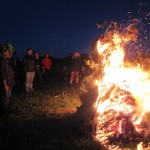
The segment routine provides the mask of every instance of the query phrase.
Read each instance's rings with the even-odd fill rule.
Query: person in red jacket
[[[48,52],[46,52],[42,61],[42,64],[43,68],[42,66],[43,74],[43,78],[44,84],[49,84],[50,80],[50,71],[52,66],[52,62]]]

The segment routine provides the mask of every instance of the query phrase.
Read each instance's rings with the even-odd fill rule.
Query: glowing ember
[[[114,30],[110,32],[106,36],[102,38],[97,41],[97,49],[100,56],[102,56],[103,71],[103,75],[100,81],[96,80],[96,84],[98,87],[99,93],[95,107],[97,111],[96,118],[96,139],[98,140],[105,146],[109,149],[120,149],[121,145],[115,144],[124,141],[135,141],[135,143],[142,142],[144,137],[149,135],[148,128],[147,130],[148,123],[145,118],[150,110],[150,74],[142,70],[141,68],[137,67],[136,68],[130,65],[126,66],[124,59],[125,54],[124,51],[124,45],[131,40],[136,39],[137,33],[137,29],[131,25],[122,32],[117,31],[119,30]],[[138,150],[142,150],[142,143],[137,146]]]

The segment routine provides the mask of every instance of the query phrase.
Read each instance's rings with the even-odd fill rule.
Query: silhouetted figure
[[[43,83],[42,70],[42,60],[39,55],[39,53],[40,52],[36,51],[35,50],[34,55],[36,68],[34,80],[34,88],[37,89],[42,88],[43,87]]]
[[[80,53],[76,52],[75,52],[72,57],[71,66],[70,70],[71,69],[70,86],[72,84],[75,79],[76,86],[79,82],[79,78],[81,67]]]
[[[50,56],[49,58],[49,54],[50,53],[46,52],[42,61],[42,66],[43,64],[42,68],[43,72],[43,80],[45,85],[48,85],[50,82],[50,71],[52,66],[52,62]]]
[[[11,95],[12,88],[14,84],[14,73],[13,68],[10,61],[10,50],[8,49],[4,46],[1,49],[1,54],[2,54],[0,58],[0,107],[1,105],[0,110],[1,113],[0,114],[2,116],[6,116],[8,114],[9,104],[10,99]]]
[[[27,53],[24,57],[23,63],[24,61],[25,76],[26,76],[25,87],[26,92],[32,92],[33,90],[33,82],[35,74],[36,65],[35,64],[35,60],[32,54],[33,52],[31,48],[29,48],[28,50],[27,48]]]

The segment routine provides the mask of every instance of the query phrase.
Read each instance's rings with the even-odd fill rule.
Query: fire
[[[96,80],[96,84],[98,87],[99,94],[97,98],[97,101],[95,105],[97,111],[96,118],[96,139],[98,140],[109,149],[114,149],[120,146],[113,146],[113,141],[120,139],[125,139],[131,141],[135,138],[139,137],[138,141],[142,139],[146,131],[146,124],[145,120],[143,121],[144,116],[150,111],[150,73],[143,70],[138,66],[134,67],[131,65],[126,66],[124,59],[125,55],[124,48],[124,44],[130,40],[134,36],[125,36],[125,37],[117,32],[113,32],[112,40],[102,40],[100,39],[97,43],[97,48],[98,52],[102,57],[103,71],[103,75],[100,81]],[[141,143],[137,148],[141,150]]]
[[[139,143],[137,146],[137,150],[143,150],[143,145],[142,147],[143,143],[143,142]]]

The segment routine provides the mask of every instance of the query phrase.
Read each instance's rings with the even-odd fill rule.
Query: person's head
[[[32,55],[33,52],[31,48],[28,48],[27,50],[27,54],[30,55]]]
[[[47,58],[49,57],[49,53],[47,51],[45,54],[46,59]]]
[[[36,51],[34,53],[35,58],[38,58],[39,57],[39,53],[40,52]]]
[[[10,50],[6,49],[8,50],[3,51],[2,56],[5,58],[10,58]]]
[[[75,58],[80,57],[80,53],[79,52],[75,52],[74,55]]]

